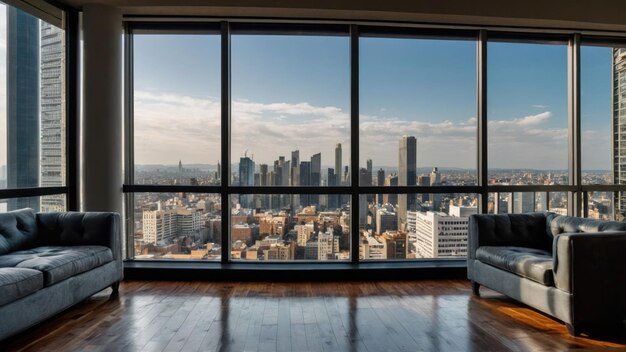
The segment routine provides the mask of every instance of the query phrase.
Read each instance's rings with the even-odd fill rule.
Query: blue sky
[[[350,133],[349,41],[347,37],[232,36],[232,159],[235,163],[245,151],[254,155],[257,163],[272,163],[280,155],[289,156],[291,150],[299,149],[302,161],[317,152],[322,152],[322,165],[332,165],[335,143],[344,144],[344,165],[348,164]],[[361,57],[360,68],[361,166],[368,157],[374,159],[374,166],[397,166],[398,139],[404,134],[415,135],[418,141],[418,166],[476,168],[476,44],[471,41],[459,41],[363,38],[360,43]],[[141,164],[186,162],[215,163],[219,157],[219,37],[206,35],[170,36],[143,35],[135,37],[136,162]],[[558,169],[567,167],[567,50],[565,45],[490,43],[488,47],[488,69],[489,159],[490,167]],[[583,168],[610,169],[611,84],[611,50],[606,48],[582,48]]]

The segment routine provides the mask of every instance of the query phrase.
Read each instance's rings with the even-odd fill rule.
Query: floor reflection
[[[118,296],[103,292],[23,334],[3,342],[2,350],[176,351],[475,351],[564,350],[576,348],[626,347],[625,342],[570,337],[561,323],[492,291],[486,290],[481,298],[472,296],[467,281],[435,281],[312,283],[214,283],[192,282],[125,282]]]

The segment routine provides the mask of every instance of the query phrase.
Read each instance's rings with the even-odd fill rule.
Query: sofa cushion
[[[43,288],[43,276],[42,272],[36,270],[20,268],[0,268],[0,306],[1,306],[19,299],[37,291]]]
[[[6,213],[0,213],[0,255],[6,254],[15,251],[32,247],[34,246],[37,239],[37,229],[34,210],[30,209],[20,209],[22,210],[13,211]]]
[[[518,247],[492,246],[480,246],[476,252],[476,259],[486,264],[494,266],[548,286],[554,286],[553,265],[553,259],[551,254],[547,251],[532,248]]]
[[[626,222],[612,221],[607,221],[583,218],[567,216],[558,216],[550,222],[551,231],[554,236],[563,233],[591,233],[609,231],[626,231]]]
[[[45,286],[49,286],[72,276],[89,270],[102,265],[113,260],[112,252],[108,247],[100,246],[73,246],[69,247],[59,246],[45,246],[11,253],[0,256],[0,267],[11,267],[35,269],[43,272]]]

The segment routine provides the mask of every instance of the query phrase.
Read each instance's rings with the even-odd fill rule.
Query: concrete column
[[[120,9],[98,4],[88,4],[83,7],[83,37],[84,43],[83,56],[84,60],[83,75],[83,117],[81,125],[82,139],[81,176],[81,210],[86,211],[114,211],[123,214],[123,122],[122,103],[123,37],[122,14]]]

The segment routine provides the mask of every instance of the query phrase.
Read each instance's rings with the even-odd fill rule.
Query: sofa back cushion
[[[6,254],[11,252],[34,247],[37,243],[38,238],[38,234],[34,210],[27,208],[0,214],[0,255]]]
[[[551,231],[554,236],[563,233],[582,233],[593,232],[616,231],[626,231],[626,222],[596,220],[569,216],[558,216],[551,221],[550,224]]]
[[[505,214],[493,215],[489,214],[475,215],[470,215],[470,223],[469,238],[470,252],[474,252],[479,246],[511,246],[532,248],[545,250],[551,252],[552,248],[552,241],[547,233],[546,218],[546,213],[527,213],[523,214]]]

